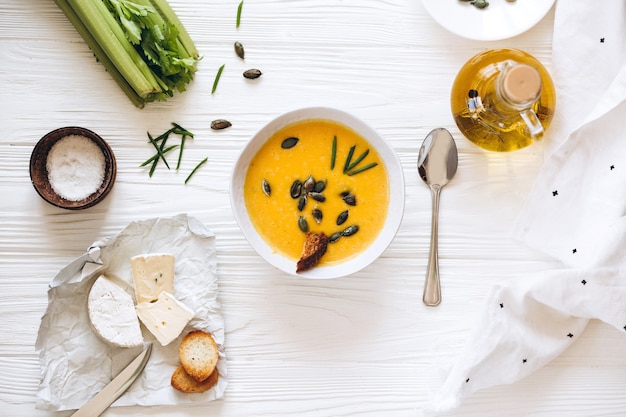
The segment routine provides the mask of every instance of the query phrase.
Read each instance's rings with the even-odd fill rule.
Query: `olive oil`
[[[477,54],[464,64],[457,75],[451,90],[451,110],[456,124],[466,138],[477,145],[490,151],[507,152],[524,148],[541,138],[548,127],[554,115],[556,100],[554,85],[546,68],[533,56],[523,51],[512,49],[492,49]]]

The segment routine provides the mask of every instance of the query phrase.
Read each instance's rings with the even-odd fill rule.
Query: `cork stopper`
[[[541,78],[539,72],[532,66],[524,64],[517,64],[507,70],[501,85],[503,93],[507,100],[516,104],[524,104],[533,102],[539,97],[541,90]]]

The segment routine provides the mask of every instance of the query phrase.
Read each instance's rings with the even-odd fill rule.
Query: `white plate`
[[[509,38],[520,34],[535,26],[550,10],[556,0],[518,0],[512,3],[505,0],[489,0],[489,6],[483,9],[479,9],[468,2],[459,0],[422,0],[423,5],[432,18],[449,31],[459,36],[476,40],[497,40]]]

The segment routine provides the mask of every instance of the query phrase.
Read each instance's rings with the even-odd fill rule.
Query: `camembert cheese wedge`
[[[133,300],[130,294],[110,279],[101,274],[92,285],[88,297],[88,315],[93,328],[98,336],[115,346],[128,348],[143,345],[143,339]]]
[[[151,302],[144,302],[140,303],[135,306],[136,313],[143,324],[152,333],[162,346],[166,346],[180,335],[185,327],[194,315],[193,311],[180,301],[176,300],[172,294],[164,291],[159,294],[157,301]]]
[[[175,257],[171,254],[159,253],[153,254],[145,254],[132,257],[130,261],[131,265],[137,303],[148,302],[156,300],[163,291],[174,294]]]

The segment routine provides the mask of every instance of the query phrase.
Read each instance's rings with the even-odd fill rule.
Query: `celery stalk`
[[[114,64],[109,58],[89,31],[73,10],[66,0],[54,0],[57,5],[65,15],[85,41],[96,57],[98,61],[102,63],[106,70],[120,87],[134,105],[139,108],[143,108],[145,104],[144,100],[139,96],[122,75]]]
[[[158,91],[159,86],[153,75],[151,80],[148,66],[134,49],[102,2],[90,0],[68,0],[75,11],[105,52],[114,63],[120,72],[141,98],[146,98],[151,92]],[[119,33],[113,31],[114,26],[118,29]]]
[[[95,55],[134,104],[141,108],[148,102],[166,99],[173,96],[174,90],[181,92],[185,91],[186,85],[192,81],[197,68],[197,62],[200,58],[193,42],[182,24],[166,0],[54,0],[90,47]]]
[[[164,20],[168,21],[176,26],[179,32],[178,38],[191,58],[199,58],[199,53],[189,34],[180,20],[174,11],[166,0],[150,0],[155,9],[163,16]]]

